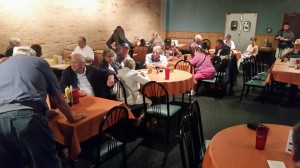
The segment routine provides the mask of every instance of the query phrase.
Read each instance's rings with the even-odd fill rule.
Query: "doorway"
[[[300,17],[300,13],[285,13],[283,17],[283,23],[287,22],[288,23],[290,24],[290,30],[294,33],[295,39],[299,39],[300,37],[300,21],[299,23]]]
[[[231,37],[231,40],[234,41],[236,47],[239,51],[244,52],[249,44],[250,43],[249,41],[251,37],[255,36],[256,31],[257,13],[228,13],[226,14],[225,31],[225,35],[230,33]]]

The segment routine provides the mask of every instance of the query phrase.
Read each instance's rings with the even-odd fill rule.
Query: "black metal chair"
[[[147,118],[150,116],[155,117],[166,120],[167,126],[167,142],[169,145],[170,129],[170,119],[176,114],[180,111],[181,107],[182,106],[172,105],[169,103],[169,97],[168,92],[165,87],[161,84],[155,81],[151,81],[147,83],[146,83],[143,88],[142,90],[144,106],[145,117]],[[146,102],[146,97],[150,99],[152,102],[151,106],[149,108]],[[180,117],[180,115],[177,116]]]
[[[141,104],[129,105],[127,101],[127,96],[126,89],[124,85],[124,81],[123,83],[122,79],[118,79],[120,80],[115,83],[118,85],[118,93],[117,100],[124,102],[126,105],[131,111],[134,115],[135,117],[139,117],[140,114],[143,109],[143,104]]]
[[[244,93],[245,87],[247,87],[246,94],[245,96],[247,96],[249,92],[250,87],[255,88],[262,88],[263,90],[263,96],[267,95],[266,94],[266,92],[267,84],[262,80],[257,79],[256,74],[257,76],[257,67],[255,58],[251,57],[252,58],[244,59],[243,64],[243,88],[240,99],[242,102],[242,100]]]
[[[196,159],[196,155],[194,153],[194,147],[192,127],[192,120],[191,122],[192,117],[189,115],[187,115],[182,118],[180,126],[180,140],[179,142],[180,150],[182,165],[183,168],[197,168],[197,164],[195,160]]]
[[[174,69],[176,69],[186,71],[191,73],[192,75],[194,72],[194,67],[189,61],[185,60],[179,60],[175,65]],[[184,102],[184,94],[186,93],[182,93],[182,102]],[[189,95],[189,103],[191,103],[191,94],[190,94]],[[175,101],[175,95],[173,95],[173,101]],[[189,94],[190,92],[189,90]]]
[[[91,161],[97,166],[109,159],[115,155],[122,151],[123,153],[123,161],[125,166],[127,165],[126,160],[125,143],[126,135],[128,120],[128,111],[126,107],[120,106],[116,106],[109,110],[100,123],[98,134],[94,137],[86,141],[81,143],[81,148],[82,150],[79,158]]]
[[[221,95],[222,91],[223,93],[222,84],[224,83],[222,83],[224,75],[225,75],[225,72],[216,72],[215,75],[216,76],[212,79],[203,80],[200,82],[211,84],[213,84],[214,88],[214,95],[216,101],[219,96],[220,99]]]
[[[205,142],[203,130],[201,113],[199,104],[197,100],[193,100],[191,105],[190,108],[190,113],[192,125],[191,131],[192,130],[193,141],[194,143],[194,147],[195,161],[197,165],[199,165],[203,159],[204,155],[206,151],[206,144]]]

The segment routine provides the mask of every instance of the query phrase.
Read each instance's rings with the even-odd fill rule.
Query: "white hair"
[[[133,69],[134,71],[135,67],[135,61],[131,58],[127,58],[123,61],[124,67],[130,68],[128,69]]]
[[[11,39],[10,37],[9,44],[11,47],[14,47],[20,44],[20,39],[16,37],[12,37]]]
[[[76,53],[72,55],[73,58],[84,63],[85,61],[85,60],[84,56],[78,53]]]
[[[156,52],[161,51],[161,46],[154,46],[153,48],[153,52],[155,52],[158,51]]]
[[[27,46],[20,46],[18,47],[14,47],[13,51],[13,55],[11,56],[36,56],[36,53],[31,47]]]
[[[203,39],[201,35],[199,34],[197,34],[194,39],[196,41],[202,41]]]

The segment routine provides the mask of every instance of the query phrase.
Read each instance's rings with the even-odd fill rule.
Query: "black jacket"
[[[111,45],[114,41],[116,46],[116,47],[115,51],[118,52],[120,50],[121,46],[123,43],[127,43],[128,45],[132,46],[132,45],[125,36],[125,33],[123,28],[119,26],[114,30],[114,32],[111,36],[107,41],[106,44],[108,47],[112,49]]]
[[[112,71],[101,69],[97,67],[91,65],[87,65],[86,68],[86,76],[93,89],[93,91],[96,97],[109,98],[110,96],[110,89],[107,85],[107,82],[108,76],[114,74]],[[70,65],[67,69],[65,69],[62,75],[60,82],[60,87],[62,92],[64,93],[65,88],[68,86],[72,86],[73,88],[77,88],[78,86],[78,79],[76,74],[72,69]]]
[[[223,56],[230,55],[230,47],[226,45],[225,45],[223,49],[221,49],[220,56]],[[215,51],[215,54],[216,56],[219,50],[217,48]]]

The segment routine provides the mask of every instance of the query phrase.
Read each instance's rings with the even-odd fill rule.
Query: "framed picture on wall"
[[[237,31],[238,27],[238,21],[231,21],[231,26],[230,24],[231,28],[230,26],[231,31]]]
[[[267,33],[272,33],[272,28],[267,28]]]
[[[243,31],[245,32],[249,32],[251,27],[251,22],[249,21],[245,21],[243,25]]]

